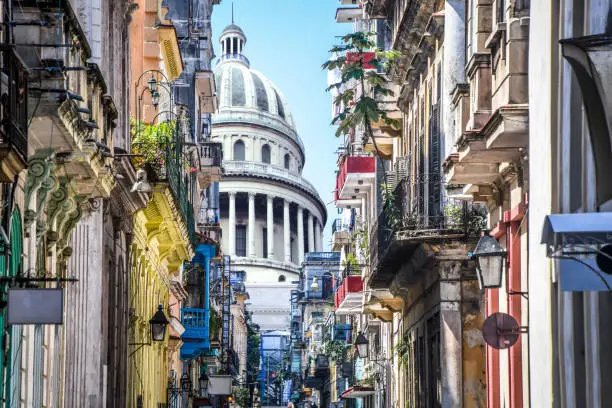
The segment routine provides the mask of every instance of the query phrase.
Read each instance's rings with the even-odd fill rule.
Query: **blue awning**
[[[592,212],[589,213],[553,214],[546,217],[543,228],[541,243],[545,244],[549,247],[557,248],[561,246],[581,244],[586,245],[612,243],[612,212]]]

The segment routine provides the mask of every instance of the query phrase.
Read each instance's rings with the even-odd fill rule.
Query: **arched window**
[[[245,145],[243,141],[239,140],[234,143],[233,150],[233,160],[240,161],[244,161],[245,159]]]
[[[261,151],[262,161],[264,163],[270,164],[271,162],[271,152],[270,147],[268,144],[264,144],[262,147]]]
[[[286,277],[284,275],[280,275],[278,278],[278,282],[284,282],[286,281]]]
[[[288,153],[284,155],[284,168],[289,170],[290,168],[291,159],[289,154]]]

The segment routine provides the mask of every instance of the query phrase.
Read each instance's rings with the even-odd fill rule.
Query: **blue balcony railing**
[[[209,332],[209,310],[194,308],[181,308],[181,321],[185,329],[181,337],[183,344],[180,351],[181,359],[186,360],[195,358],[208,351],[210,347]]]
[[[340,252],[310,252],[305,255],[305,260],[306,262],[311,261],[330,261],[334,262],[335,261],[339,262],[340,260]]]
[[[186,308],[181,308],[181,321],[186,330],[181,337],[184,339],[188,339],[201,340],[208,339],[209,335],[209,313],[206,309]]]

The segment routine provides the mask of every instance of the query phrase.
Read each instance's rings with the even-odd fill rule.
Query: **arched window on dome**
[[[286,280],[286,279],[285,275],[280,275],[278,278],[278,282],[285,282]]]
[[[243,141],[239,140],[234,143],[233,150],[233,160],[238,161],[244,161],[245,159],[245,145]]]
[[[271,162],[271,150],[269,145],[268,144],[264,144],[262,147],[261,152],[261,161],[264,163],[270,164]]]
[[[289,170],[290,169],[291,159],[289,154],[288,153],[284,155],[284,168]]]

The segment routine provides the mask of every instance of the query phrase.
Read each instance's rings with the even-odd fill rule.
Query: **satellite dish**
[[[519,325],[515,319],[509,314],[497,312],[487,317],[483,324],[482,332],[485,342],[490,346],[496,349],[505,349],[511,347],[516,343],[521,332]]]
[[[607,274],[612,274],[612,245],[608,244],[601,247],[597,253],[596,258],[596,263],[601,271]]]

